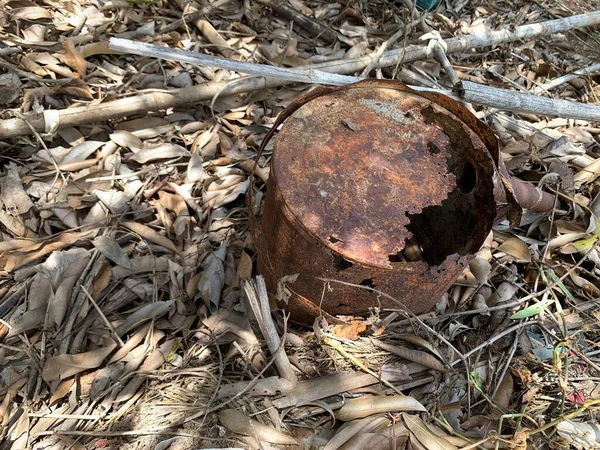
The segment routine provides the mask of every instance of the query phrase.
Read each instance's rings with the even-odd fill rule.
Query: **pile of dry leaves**
[[[496,227],[470,268],[429,315],[414,317],[400,311],[372,311],[368,318],[348,318],[346,326],[317,322],[311,330],[292,325],[279,311],[269,320],[267,298],[252,277],[256,251],[249,229],[246,197],[257,148],[279,113],[310,86],[280,82],[232,95],[245,74],[118,53],[107,46],[113,36],[274,66],[297,67],[333,61],[353,61],[378,50],[428,46],[420,37],[437,30],[440,40],[592,12],[594,3],[581,0],[528,2],[444,0],[430,13],[413,8],[410,1],[314,0],[279,2],[240,0],[85,0],[74,2],[3,0],[0,15],[0,169],[0,436],[2,449],[79,449],[302,448],[351,449],[582,448],[597,447],[600,366],[596,299],[600,297],[599,221],[600,124],[473,106],[477,116],[495,129],[508,170],[558,196],[551,214],[525,213],[519,228]],[[572,71],[589,68],[598,60],[600,34],[592,27],[447,54],[448,61],[434,57],[369,69],[362,76],[398,78],[412,85],[451,90],[454,78],[522,92],[592,104],[598,101],[600,79],[587,70],[563,79]],[[260,215],[272,143],[257,165],[251,211]],[[183,105],[206,82],[205,102]],[[281,339],[274,347],[264,340],[274,329]]]

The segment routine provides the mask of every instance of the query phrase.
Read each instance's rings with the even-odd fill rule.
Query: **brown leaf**
[[[64,49],[65,59],[65,63],[70,67],[75,70],[76,70],[80,77],[80,78],[84,78],[86,74],[87,68],[87,62],[82,54],[75,46],[74,42],[70,39],[67,39],[62,42]]]
[[[298,445],[296,439],[273,428],[249,419],[242,411],[235,409],[227,409],[221,411],[217,414],[221,423],[232,432],[244,435],[258,438],[259,440],[275,444],[290,445]]]
[[[141,236],[143,238],[154,243],[163,247],[177,254],[180,253],[176,246],[173,243],[173,242],[166,237],[158,233],[145,225],[134,222],[123,222],[122,225]]]
[[[520,239],[516,237],[511,237],[505,241],[499,246],[497,250],[506,253],[511,256],[515,258],[515,262],[520,263],[526,263],[531,262],[531,254],[528,246],[525,242]]]
[[[185,156],[190,156],[189,151],[185,148],[179,145],[170,143],[163,143],[153,148],[149,148],[143,149],[131,156],[131,160],[141,163],[162,159],[179,158]]]
[[[52,395],[49,404],[51,406],[66,396],[70,391],[75,381],[72,377],[71,379],[65,380],[61,382]]]
[[[499,387],[493,399],[497,405],[506,408],[510,405],[513,397],[513,389],[514,383],[512,375],[509,371],[507,371],[501,382]]]
[[[27,7],[15,8],[10,11],[11,20],[28,20],[30,21],[42,19],[51,19],[52,15],[49,9],[50,8],[46,8],[38,6],[29,6]]]
[[[105,339],[106,345],[90,351],[73,355],[66,354],[57,356],[49,357],[46,361],[43,367],[42,374],[43,379],[47,382],[58,380],[62,380],[86,370],[99,367],[110,353],[116,348],[117,344],[113,341],[109,339]]]
[[[429,450],[456,450],[458,448],[442,437],[437,436],[428,426],[425,422],[422,421],[419,417],[403,413],[402,416],[407,427],[411,432],[423,446],[425,448]]]
[[[426,408],[417,400],[414,397],[394,395],[395,396],[365,396],[358,398],[348,400],[336,414],[336,419],[347,422],[359,418],[366,417],[370,415],[395,411],[416,411],[425,412]]]
[[[366,331],[367,327],[364,321],[360,320],[353,320],[349,323],[339,324],[334,325],[332,329],[332,333],[337,337],[343,339],[356,340]]]
[[[131,269],[131,263],[128,256],[114,239],[108,236],[99,236],[92,241],[92,242],[101,254],[118,265],[122,266],[126,268]]]
[[[437,358],[430,354],[422,351],[414,350],[403,347],[387,344],[376,339],[372,339],[373,344],[382,349],[399,356],[408,360],[442,372],[448,371],[441,362]]]

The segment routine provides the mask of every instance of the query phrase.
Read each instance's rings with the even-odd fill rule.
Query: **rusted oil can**
[[[350,315],[362,313],[373,307],[407,309],[417,314],[430,310],[464,269],[491,229],[496,215],[495,191],[504,187],[496,180],[498,151],[494,135],[460,104],[440,95],[416,92],[397,82],[367,81],[344,87],[320,89],[295,102],[282,116],[283,125],[276,139],[262,218],[254,226],[258,252],[258,271],[265,276],[270,292],[276,293],[280,279],[297,274],[297,280],[287,284],[288,296],[279,296],[279,306],[291,314],[292,321],[310,324],[319,315]]]

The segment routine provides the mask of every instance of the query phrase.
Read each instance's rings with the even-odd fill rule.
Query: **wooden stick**
[[[319,84],[342,85],[359,81],[359,78],[311,69],[295,69],[245,62],[188,51],[180,50],[131,40],[116,38],[111,38],[108,45],[111,49],[133,54],[158,58],[176,62],[205,66],[215,67],[236,72],[251,74],[275,78],[292,82],[298,82],[312,84]]]
[[[566,83],[575,78],[582,75],[590,75],[596,72],[600,71],[600,63],[598,63],[588,67],[577,70],[570,73],[554,79],[550,81],[536,87],[531,91],[534,94],[539,94],[548,91],[565,83]]]
[[[587,120],[593,122],[600,121],[600,106],[586,104],[564,100],[546,98],[523,93],[490,87],[467,81],[462,81],[455,86],[454,91],[465,101],[482,105],[492,106],[497,108],[511,111],[566,118]]]

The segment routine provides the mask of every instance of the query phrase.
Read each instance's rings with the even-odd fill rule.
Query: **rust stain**
[[[369,81],[310,95],[307,101],[295,103],[277,137],[261,225],[254,227],[258,245],[258,269],[265,277],[270,291],[276,292],[278,280],[287,275],[299,274],[298,280],[288,286],[293,295],[283,306],[297,322],[310,323],[321,310],[332,315],[362,313],[373,307],[408,309],[415,313],[428,311],[462,271],[487,236],[496,214],[494,197],[497,149],[489,149],[490,139],[477,120],[463,107],[448,103],[448,99],[412,92],[400,83],[386,83]]]

